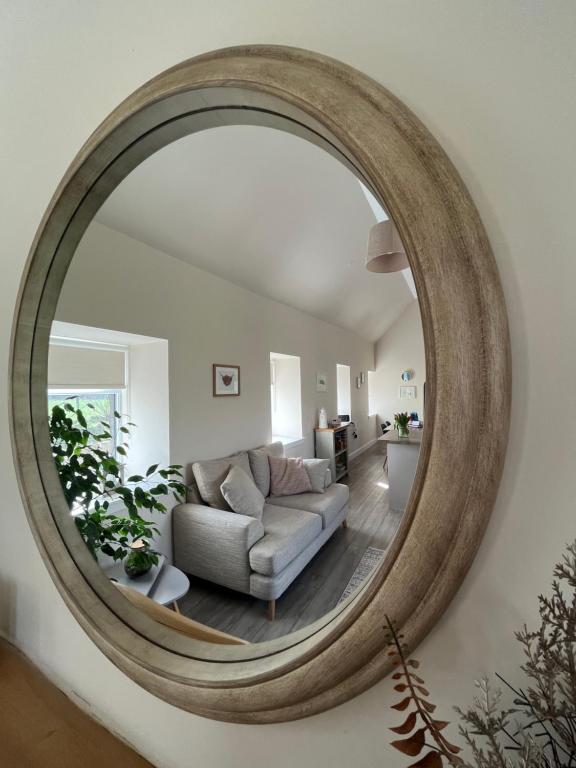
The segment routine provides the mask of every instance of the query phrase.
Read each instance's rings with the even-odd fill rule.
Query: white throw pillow
[[[329,468],[330,463],[329,459],[318,459],[304,459],[303,463],[310,480],[312,486],[311,491],[315,493],[324,493],[326,488],[326,473]]]
[[[243,469],[237,466],[232,466],[226,478],[220,487],[221,492],[229,506],[234,512],[255,518],[261,521],[265,501],[264,497],[254,482]]]

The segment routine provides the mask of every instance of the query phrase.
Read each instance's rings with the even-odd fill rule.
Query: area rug
[[[364,553],[341,596],[338,602],[338,604],[344,601],[357,590],[372,573],[382,560],[385,554],[385,550],[369,547]]]

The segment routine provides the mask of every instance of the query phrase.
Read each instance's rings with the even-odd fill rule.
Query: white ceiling
[[[402,274],[374,274],[365,270],[364,257],[368,230],[377,221],[357,179],[343,166],[318,147],[281,131],[251,126],[228,126],[191,135],[161,150],[136,169],[109,198],[96,217],[98,221],[177,258],[255,292],[352,331],[370,340],[378,339],[414,298]]]

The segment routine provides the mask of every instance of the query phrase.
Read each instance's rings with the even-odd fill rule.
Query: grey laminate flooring
[[[276,618],[272,623],[266,619],[266,602],[190,576],[190,592],[179,602],[181,612],[188,617],[251,642],[261,642],[279,637],[304,627],[320,618],[336,605],[367,548],[374,547],[385,550],[389,545],[400,523],[400,515],[391,511],[388,504],[387,477],[383,470],[384,455],[381,442],[351,462],[349,475],[341,481],[350,486],[350,505],[347,529],[339,528],[276,603]]]

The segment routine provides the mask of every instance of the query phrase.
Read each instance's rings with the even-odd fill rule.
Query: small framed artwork
[[[359,390],[361,387],[361,376],[357,376],[356,379],[356,386]]]
[[[327,392],[327,378],[326,374],[321,373],[317,373],[316,378],[316,392]]]
[[[240,367],[232,365],[213,364],[213,397],[240,396]]]
[[[399,389],[399,395],[400,399],[416,399],[416,386],[401,386]]]
[[[364,384],[365,382],[365,372],[361,372],[360,377],[361,384]]]

